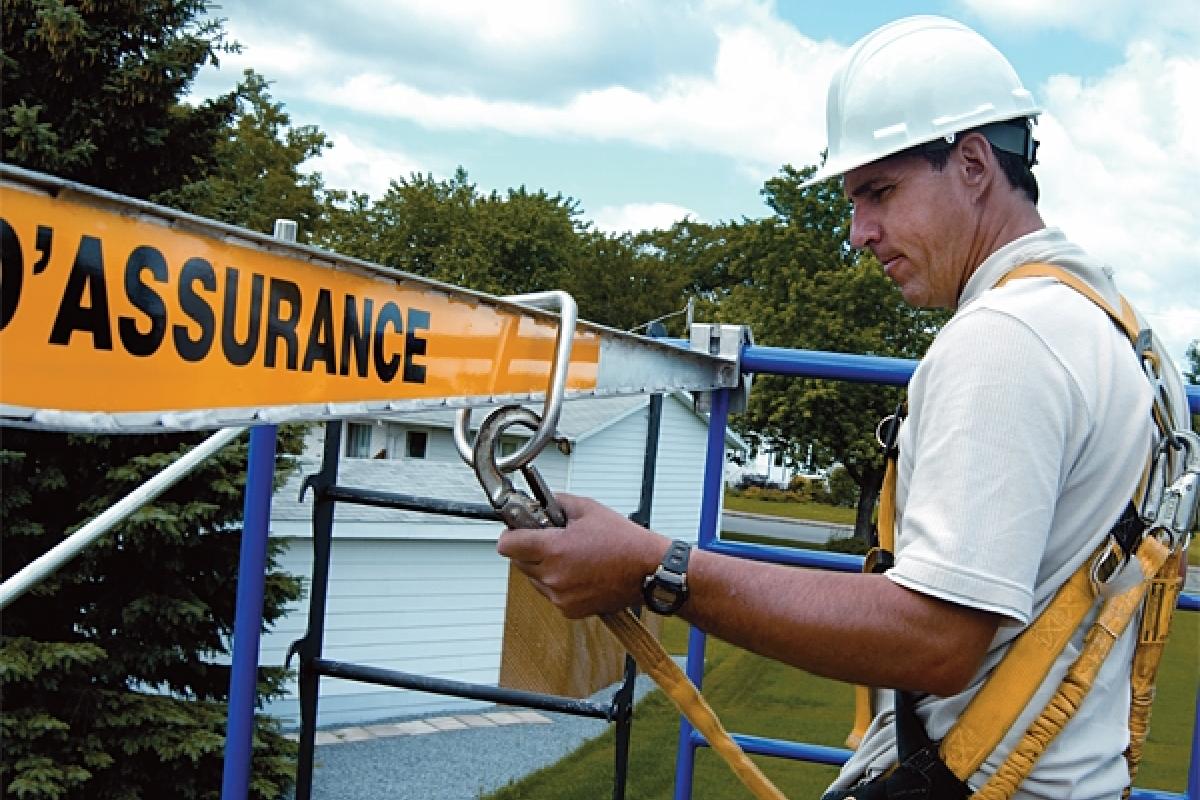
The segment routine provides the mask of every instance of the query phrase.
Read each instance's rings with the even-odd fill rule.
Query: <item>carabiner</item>
[[[1170,550],[1185,546],[1196,523],[1200,496],[1200,436],[1191,431],[1179,430],[1172,432],[1164,444],[1168,448],[1184,450],[1184,456],[1181,472],[1154,500],[1154,507],[1146,510],[1154,515],[1149,521],[1148,534],[1158,536]],[[1156,477],[1159,470],[1156,463]],[[1166,460],[1160,457],[1160,463]]]
[[[530,463],[519,468],[533,493],[533,497],[516,487],[498,465],[495,447],[502,433],[514,425],[520,425],[536,431],[543,420],[538,414],[522,406],[511,405],[502,407],[491,413],[481,425],[475,440],[473,451],[474,471],[491,504],[497,510],[509,528],[530,528],[563,527],[567,523],[566,515],[538,470]]]

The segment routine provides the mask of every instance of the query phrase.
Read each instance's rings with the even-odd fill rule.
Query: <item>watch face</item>
[[[643,596],[648,607],[653,611],[660,614],[671,614],[679,609],[688,595],[683,575],[669,572],[660,567],[655,574],[647,577],[643,589]]]
[[[646,577],[643,583],[643,597],[648,608],[659,614],[673,614],[683,605],[688,595],[686,573],[691,548],[690,544],[681,540],[675,540],[663,558],[662,564],[650,575]]]

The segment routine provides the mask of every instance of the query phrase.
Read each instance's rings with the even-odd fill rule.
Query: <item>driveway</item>
[[[781,544],[824,544],[832,538],[846,538],[853,535],[853,526],[834,523],[814,522],[781,517],[727,510],[722,515],[721,527],[724,531],[768,537],[779,540]]]

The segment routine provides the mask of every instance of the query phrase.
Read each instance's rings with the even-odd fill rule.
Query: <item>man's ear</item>
[[[981,133],[971,132],[962,137],[955,151],[958,157],[957,166],[966,185],[977,190],[986,189],[992,181],[999,166],[988,140]]]

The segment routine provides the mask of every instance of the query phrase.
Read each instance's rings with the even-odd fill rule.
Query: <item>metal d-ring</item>
[[[561,411],[577,319],[577,304],[568,293],[556,290],[552,291],[510,296],[501,299],[538,308],[557,308],[560,318],[556,334],[554,358],[539,426],[530,439],[513,453],[497,460],[497,466],[506,473],[523,467],[531,462],[554,436]],[[473,446],[469,440],[471,408],[463,408],[458,413],[454,430],[454,441],[459,454],[469,466],[474,466]]]

